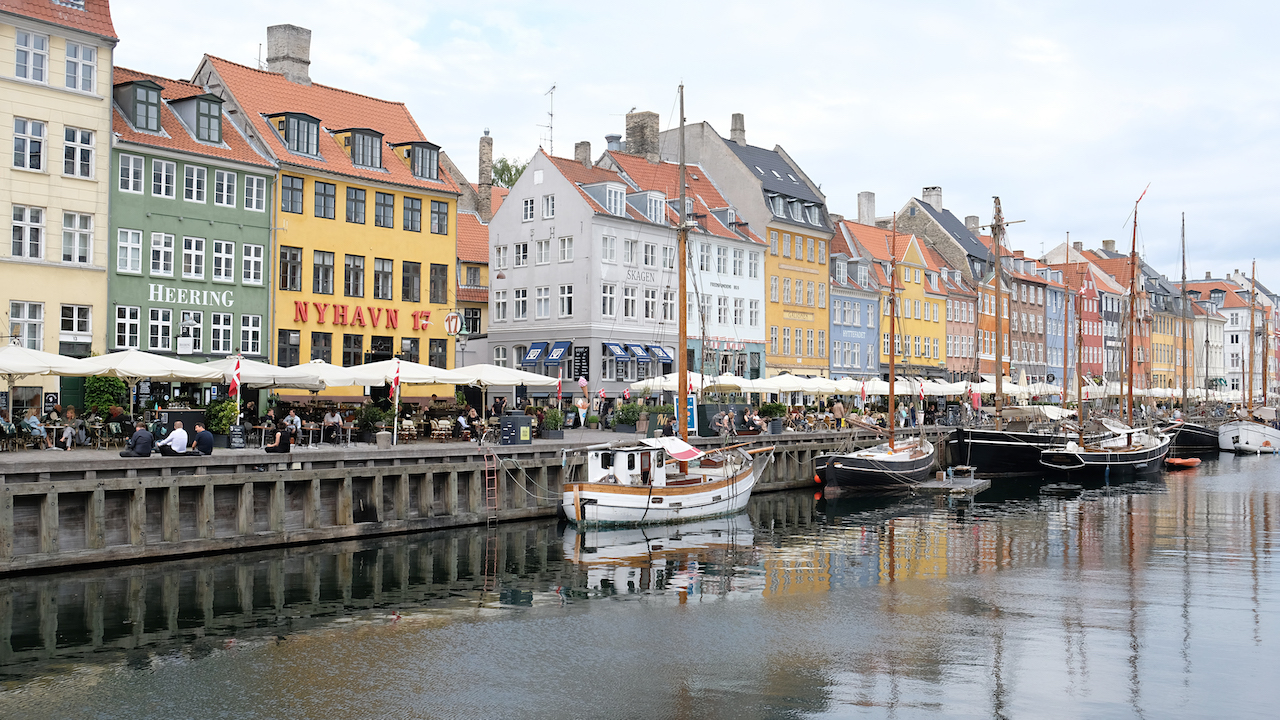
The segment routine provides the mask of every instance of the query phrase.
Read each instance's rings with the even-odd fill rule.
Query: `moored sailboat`
[[[1250,319],[1249,346],[1247,366],[1245,408],[1239,413],[1239,417],[1220,426],[1218,440],[1220,449],[1241,454],[1276,453],[1280,450],[1280,430],[1271,425],[1276,421],[1276,409],[1267,407],[1253,408],[1253,379],[1256,363],[1254,349],[1256,310],[1256,260],[1253,266],[1253,280],[1250,284],[1249,313]],[[1265,341],[1267,333],[1262,333],[1264,341],[1262,356],[1264,399],[1265,406],[1265,375],[1267,364]]]

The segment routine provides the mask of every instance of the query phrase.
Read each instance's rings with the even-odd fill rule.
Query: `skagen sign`
[[[185,288],[176,288],[152,282],[149,286],[149,301],[169,304],[186,305],[202,307],[220,307],[231,308],[234,303],[234,292],[230,290],[201,290]]]

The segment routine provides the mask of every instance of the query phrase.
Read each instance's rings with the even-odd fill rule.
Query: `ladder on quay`
[[[484,455],[485,466],[484,475],[486,499],[487,523],[488,528],[496,526],[498,518],[499,500],[499,488],[498,484],[499,470],[499,463],[496,454],[489,448],[485,448]]]

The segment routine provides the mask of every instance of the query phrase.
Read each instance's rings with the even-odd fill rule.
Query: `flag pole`
[[[400,394],[400,360],[397,358],[396,367],[396,373],[394,379],[393,418],[393,430],[392,445],[398,445],[398,410]]]

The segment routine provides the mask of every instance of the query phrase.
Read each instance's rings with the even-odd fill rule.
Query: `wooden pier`
[[[985,478],[975,478],[973,474],[974,468],[960,466],[953,468],[956,472],[952,473],[939,471],[935,479],[921,483],[912,489],[920,494],[972,499],[975,495],[990,488],[992,480]]]

